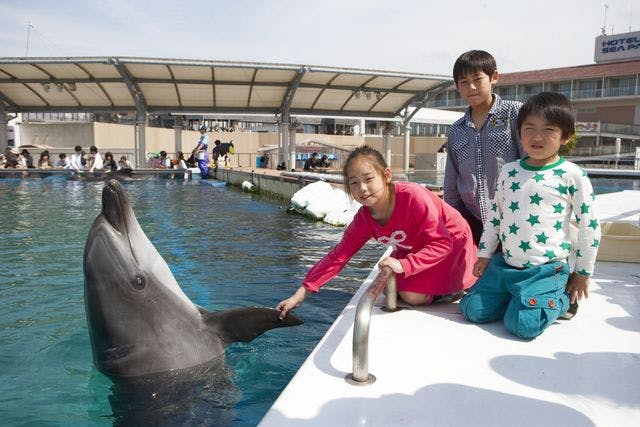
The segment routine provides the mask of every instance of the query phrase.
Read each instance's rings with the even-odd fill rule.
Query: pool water
[[[94,368],[84,310],[82,259],[87,232],[101,208],[102,182],[69,181],[59,176],[43,179],[0,179],[0,302],[0,417],[3,425],[59,425],[70,426],[111,425],[114,421],[110,404],[113,383]],[[273,306],[290,295],[301,282],[307,270],[338,241],[343,230],[285,212],[288,202],[245,193],[230,187],[218,188],[187,182],[154,178],[124,185],[141,226],[168,264],[181,287],[193,302],[210,310],[219,310],[240,306]],[[307,322],[302,326],[272,330],[247,344],[233,344],[226,349],[226,360],[237,391],[232,409],[223,423],[238,426],[256,425],[340,312],[385,249],[368,243],[334,281],[304,303],[296,313]]]

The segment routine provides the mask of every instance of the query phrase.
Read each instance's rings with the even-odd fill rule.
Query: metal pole
[[[30,31],[32,27],[32,26],[31,22],[28,22],[28,30],[27,35],[26,46],[25,57],[28,57],[29,48],[30,36]]]
[[[286,122],[284,118],[281,126],[282,150],[280,150],[278,163],[283,161],[287,162],[287,155],[289,148],[289,119],[287,116]]]
[[[0,100],[0,154],[4,154],[8,145],[8,123],[4,103]]]
[[[383,134],[385,153],[385,159],[389,168],[392,168],[392,155],[390,135],[390,130],[391,132],[390,125],[386,122],[384,129],[384,134]]]
[[[176,154],[179,151],[183,151],[182,148],[182,139],[183,121],[182,116],[174,116],[174,129],[175,147],[174,149]]]
[[[137,149],[136,158],[137,168],[142,168],[147,167],[146,148],[145,129],[146,131],[146,113],[145,115],[145,119],[141,120],[139,119],[136,124],[137,128],[137,135],[138,139],[136,149]]]
[[[297,135],[296,128],[297,123],[291,123],[289,130],[289,166],[288,170],[292,170],[296,168],[296,139]]]
[[[385,311],[397,311],[396,288],[395,274],[390,268],[386,267],[379,271],[378,275],[365,292],[358,303],[355,314],[352,350],[353,373],[346,376],[345,379],[350,385],[369,385],[376,381],[375,376],[369,373],[368,364],[368,350],[370,321],[372,309],[376,299],[381,292],[386,286],[386,292],[387,298]]]
[[[410,137],[411,129],[409,121],[404,121],[404,136],[403,159],[403,171],[408,181],[409,172],[409,168],[410,146]]]

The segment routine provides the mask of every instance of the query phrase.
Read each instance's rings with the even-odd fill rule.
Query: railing
[[[39,178],[56,175],[77,178],[102,179],[106,179],[114,177],[131,176],[147,176],[156,175],[169,176],[170,178],[191,179],[191,170],[171,169],[162,169],[140,168],[132,169],[130,173],[111,173],[104,170],[100,170],[92,172],[85,170],[78,172],[73,169],[47,168],[48,169],[36,168],[32,168],[18,169],[8,168],[6,169],[0,169],[0,178],[22,178],[35,177]]]
[[[634,86],[628,86],[624,87],[594,88],[568,90],[570,89],[545,89],[560,93],[572,100],[599,98],[610,98],[630,96],[636,96],[639,89]],[[433,99],[427,101],[427,107],[432,108],[455,107],[455,108],[468,106],[462,98],[446,99]],[[515,93],[501,93],[500,88],[496,88],[502,99],[524,102],[532,95],[539,92],[538,90],[528,93],[523,92]]]
[[[380,270],[378,275],[364,293],[358,303],[354,321],[353,343],[352,347],[353,357],[353,372],[344,378],[350,385],[369,385],[375,382],[375,376],[369,373],[368,366],[369,329],[372,309],[377,298],[384,288],[386,291],[386,304],[383,310],[391,312],[398,310],[397,305],[396,282],[395,274],[390,268],[385,267]]]
[[[605,123],[601,123],[600,130],[601,133],[614,133],[628,135],[640,135],[640,126],[638,125],[623,124]]]
[[[636,92],[636,86],[628,86],[626,87],[615,87],[605,88],[603,92],[603,96],[606,97],[635,96]]]

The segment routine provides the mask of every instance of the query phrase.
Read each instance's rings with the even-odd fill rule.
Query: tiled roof
[[[600,78],[606,77],[625,76],[640,74],[640,60],[611,63],[594,64],[571,67],[558,68],[501,74],[497,86],[555,81],[565,81],[575,79]]]

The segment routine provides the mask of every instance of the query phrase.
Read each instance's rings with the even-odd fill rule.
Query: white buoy
[[[250,192],[255,192],[257,191],[257,187],[256,189],[255,185],[248,181],[243,181],[241,185],[243,190],[243,191]]]

